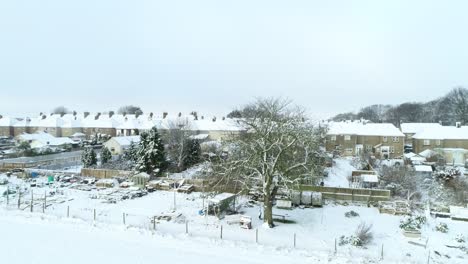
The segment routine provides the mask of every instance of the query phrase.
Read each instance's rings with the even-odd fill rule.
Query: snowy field
[[[103,191],[85,191],[63,188],[63,194],[47,198],[50,204],[43,215],[40,200],[45,191],[51,191],[46,188],[34,188],[35,205],[33,214],[29,213],[30,208],[21,206],[24,210],[17,211],[16,197],[12,196],[8,208],[2,199],[0,225],[3,233],[9,238],[0,242],[0,247],[9,253],[16,252],[8,247],[15,247],[10,238],[21,239],[23,246],[32,252],[30,256],[39,256],[38,262],[18,261],[9,263],[52,263],[50,258],[41,259],[40,253],[53,249],[52,255],[62,254],[64,259],[68,258],[83,264],[87,257],[94,256],[97,260],[89,263],[103,263],[104,259],[117,259],[109,263],[126,263],[120,261],[133,259],[137,263],[148,263],[158,259],[157,254],[163,254],[162,258],[184,258],[205,263],[233,262],[256,263],[311,263],[380,263],[382,244],[384,248],[384,263],[426,263],[430,251],[432,263],[467,263],[468,256],[459,250],[446,247],[446,245],[456,245],[454,239],[459,233],[468,236],[468,223],[454,221],[447,219],[430,219],[422,231],[422,238],[412,242],[427,244],[427,248],[409,244],[399,228],[400,216],[380,214],[377,209],[360,206],[346,206],[330,204],[322,208],[285,210],[274,209],[275,214],[283,216],[292,223],[277,222],[278,226],[273,229],[265,229],[258,217],[259,205],[250,206],[246,204],[241,208],[242,214],[253,217],[253,230],[246,230],[228,222],[240,216],[228,216],[224,219],[220,220],[213,216],[203,216],[198,213],[203,206],[202,193],[183,194],[171,192],[157,191],[141,198],[112,203],[104,203],[102,199],[96,199]],[[364,248],[349,246],[337,246],[337,253],[335,257],[335,240],[344,235],[351,236],[362,221],[373,225],[374,240]],[[158,221],[156,227],[151,221],[152,217],[160,214],[180,215],[175,221]],[[446,222],[450,229],[446,235],[433,230],[438,222]],[[352,210],[358,213],[360,217],[346,218],[344,214]],[[243,254],[228,254],[236,249]],[[29,197],[25,195],[22,199],[27,203]],[[243,204],[246,199],[239,199],[238,203]],[[223,243],[219,238],[223,229]],[[258,228],[258,244],[256,244],[256,232]],[[294,237],[296,233],[296,248],[294,248]],[[96,210],[96,221],[94,221],[94,210]],[[153,237],[154,226],[157,234]],[[67,247],[73,245],[74,249]],[[440,256],[432,252],[438,252]]]

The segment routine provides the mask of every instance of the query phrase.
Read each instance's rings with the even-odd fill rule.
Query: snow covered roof
[[[348,121],[344,122],[330,122],[328,125],[328,135],[350,135],[373,136],[389,136],[404,137],[404,134],[397,128],[393,124],[387,123],[368,123],[357,121]]]
[[[427,165],[416,165],[414,166],[415,170],[415,171],[420,172],[433,172],[432,167]]]
[[[67,144],[71,144],[75,143],[69,138],[65,137],[55,137],[47,133],[43,132],[36,132],[38,133],[30,134],[22,134],[17,137],[21,141],[28,141],[37,142],[44,146],[59,146]]]
[[[436,154],[438,154],[435,151],[429,149],[425,150],[418,154],[421,156],[427,158],[429,158],[435,155]]]
[[[124,136],[120,137],[114,137],[110,139],[110,141],[114,140],[115,141],[121,146],[123,147],[130,146],[132,142],[135,143],[139,143],[140,141],[140,136]]]
[[[193,135],[189,137],[190,139],[197,140],[203,140],[208,138],[209,136],[209,134],[199,134],[197,135]]]
[[[402,123],[401,126],[401,131],[405,134],[415,134],[421,132],[425,130],[432,129],[442,127],[439,123]]]
[[[434,127],[430,129],[427,129],[415,134],[415,135],[412,137],[416,139],[441,140],[451,139],[456,140],[468,140],[468,127],[465,126],[458,128],[454,126],[441,126],[439,127]]]
[[[361,179],[363,182],[367,182],[378,183],[378,175],[366,174],[362,175],[361,174]]]

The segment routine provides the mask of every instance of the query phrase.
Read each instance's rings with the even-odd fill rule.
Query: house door
[[[355,148],[355,153],[357,156],[362,154],[363,150],[363,145],[356,145]]]
[[[385,159],[389,159],[390,155],[390,147],[388,146],[382,146],[381,149],[382,158]]]

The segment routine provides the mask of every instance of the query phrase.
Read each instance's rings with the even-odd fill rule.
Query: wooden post
[[[67,218],[69,218],[69,214],[70,210],[69,211],[70,207],[68,205],[67,207]]]
[[[381,252],[381,260],[385,259],[384,258],[384,246],[382,243]]]
[[[18,191],[18,206],[17,204],[19,210],[20,206],[21,192],[19,188]]]
[[[127,214],[123,213],[123,225],[126,225],[126,215]]]
[[[30,208],[30,212],[33,212],[33,203],[34,199],[33,195],[33,191],[31,189],[31,199]]]
[[[296,248],[296,233],[294,233],[294,248]]]
[[[93,212],[94,217],[94,221],[96,221],[96,209],[94,209]]]
[[[336,256],[337,252],[337,241],[335,237],[335,245],[334,243],[335,249],[334,253]]]
[[[153,230],[156,230],[156,216],[153,216]]]
[[[222,241],[223,237],[223,227],[221,224],[220,229],[220,238]]]
[[[186,223],[186,234],[188,234],[188,221],[186,221],[185,225]]]
[[[258,229],[256,229],[256,242],[258,245]]]
[[[8,208],[9,202],[9,187],[7,184],[7,203],[6,204]]]
[[[44,195],[44,200],[43,209],[43,213],[45,213],[47,199],[47,195],[45,190]]]
[[[428,257],[427,260],[427,264],[431,263],[430,262],[430,256],[431,252],[429,251]]]

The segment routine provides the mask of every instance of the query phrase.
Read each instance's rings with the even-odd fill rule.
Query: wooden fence
[[[318,192],[322,193],[322,199],[333,200],[353,201],[357,202],[370,202],[389,201],[391,196],[390,190],[372,189],[363,189],[347,188],[325,187],[318,186],[302,185],[300,188],[301,191],[311,191]]]
[[[103,169],[98,169],[84,168],[82,169],[81,170],[81,176],[98,178],[101,179],[110,178],[118,176],[130,176],[132,173],[132,171],[115,170]]]

